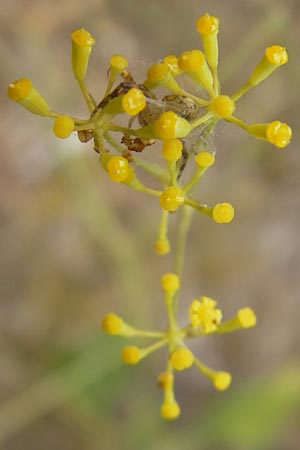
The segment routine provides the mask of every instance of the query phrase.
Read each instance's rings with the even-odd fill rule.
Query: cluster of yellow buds
[[[194,365],[201,372],[210,379],[216,389],[222,391],[228,388],[231,382],[231,374],[224,371],[215,371],[203,364],[187,347],[185,343],[186,339],[214,333],[219,334],[252,327],[256,325],[256,317],[252,309],[247,307],[238,310],[235,316],[226,321],[222,322],[222,311],[217,308],[217,302],[209,297],[203,297],[193,300],[189,309],[189,323],[183,327],[178,326],[174,312],[174,305],[175,297],[180,287],[179,277],[173,273],[165,273],[161,279],[161,284],[164,294],[164,299],[168,317],[168,328],[164,331],[146,331],[137,329],[126,323],[117,314],[109,313],[103,318],[102,327],[108,334],[129,337],[138,337],[151,338],[155,340],[154,344],[141,348],[134,345],[128,345],[123,348],[121,356],[125,364],[134,365],[150,354],[164,346],[168,346],[168,357],[165,371],[158,376],[158,383],[164,393],[161,409],[161,416],[168,420],[176,419],[180,413],[180,408],[175,399],[174,390],[174,371],[182,371]]]
[[[60,138],[67,138],[75,132],[82,143],[93,139],[95,152],[99,153],[100,166],[109,179],[141,192],[157,197],[161,210],[161,219],[154,249],[161,256],[171,251],[168,235],[168,218],[171,213],[193,209],[209,217],[218,224],[229,224],[234,216],[234,209],[231,203],[222,201],[210,206],[197,201],[194,197],[192,191],[201,178],[215,162],[215,154],[208,144],[208,139],[217,123],[222,119],[240,127],[256,138],[264,140],[280,148],[287,147],[293,134],[289,125],[278,120],[267,123],[248,124],[234,115],[237,101],[253,87],[265,80],[274,70],[288,61],[288,54],[284,47],[277,45],[269,46],[244,85],[231,95],[222,93],[218,73],[219,50],[218,45],[219,19],[207,13],[197,19],[196,28],[202,40],[204,50],[196,49],[187,50],[178,55],[167,55],[159,62],[150,66],[145,80],[139,84],[128,70],[128,61],[124,56],[116,54],[110,58],[107,85],[104,93],[97,102],[87,89],[85,81],[90,55],[95,39],[86,29],[79,29],[71,32],[72,54],[72,69],[89,111],[88,118],[82,119],[54,112],[29,79],[22,78],[9,84],[7,96],[32,113],[51,118],[53,122],[53,133]],[[166,344],[170,348],[166,371],[159,376],[159,384],[164,391],[164,399],[161,410],[162,417],[172,420],[179,415],[180,409],[174,397],[174,381],[173,370],[182,370],[193,365],[210,378],[217,389],[224,390],[230,385],[231,377],[229,373],[211,370],[196,358],[184,343],[184,339],[211,333],[221,333],[254,326],[257,319],[250,308],[241,308],[233,319],[222,322],[222,311],[216,307],[216,301],[208,297],[202,297],[193,301],[189,310],[190,324],[180,329],[175,318],[174,299],[178,292],[180,268],[177,263],[176,273],[167,274],[161,279],[169,321],[168,329],[162,332],[142,331],[128,325],[117,315],[110,313],[103,319],[103,327],[108,333],[129,337],[138,336],[158,339],[153,345],[142,349],[135,346],[126,346],[121,354],[125,363],[135,364],[150,353]],[[151,148],[156,141],[160,142],[163,161],[162,165],[144,160],[139,154],[147,148]],[[160,183],[158,188],[147,186],[137,177],[136,167],[148,172]],[[196,86],[197,96],[182,88],[184,77],[188,77]],[[184,170],[190,161],[193,166],[188,179]],[[128,125],[124,127],[124,115],[128,120]],[[197,136],[197,144],[192,143],[193,136]],[[161,97],[161,90],[167,91],[167,95]],[[118,122],[121,114],[122,122]]]

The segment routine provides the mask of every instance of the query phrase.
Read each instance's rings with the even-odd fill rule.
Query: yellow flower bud
[[[226,119],[232,115],[235,109],[235,104],[234,102],[229,96],[225,95],[219,95],[211,102],[210,109],[214,112],[216,116]]]
[[[290,142],[292,135],[292,131],[290,127],[286,124],[279,121],[274,121],[267,126],[266,131],[266,136],[269,142],[272,143],[278,147],[283,148],[287,146]]]
[[[167,111],[162,114],[153,124],[153,129],[154,133],[158,138],[166,140],[169,139],[185,137],[191,132],[192,128],[191,124],[186,120],[179,116],[173,111]]]
[[[166,239],[160,239],[162,240],[157,240],[155,243],[154,249],[157,254],[160,255],[164,255],[169,253],[170,251],[170,244],[168,240]]]
[[[213,383],[216,389],[222,391],[226,390],[230,385],[231,383],[232,378],[230,373],[222,371],[218,372],[217,371],[213,377]]]
[[[180,87],[174,78],[169,67],[166,63],[160,63],[150,66],[147,75],[147,79],[145,83],[144,83],[147,87],[151,89],[159,85],[163,86],[171,90],[171,91],[179,93],[181,91]]]
[[[253,124],[248,126],[247,130],[249,133],[257,138],[266,140],[280,148],[286,147],[290,142],[292,135],[292,131],[290,127],[285,123],[278,121],[273,122],[264,124],[264,123]]]
[[[163,209],[167,211],[176,211],[184,202],[184,194],[183,192],[180,188],[173,186],[166,188],[160,196],[160,204]]]
[[[213,87],[213,77],[207,63],[205,56],[203,52],[199,50],[193,50],[189,51],[186,51],[181,54],[178,59],[178,64],[179,68],[189,76],[195,83],[200,85],[207,89],[209,93],[212,93]]]
[[[188,368],[192,365],[194,361],[194,357],[193,354],[189,349],[182,347],[172,352],[171,357],[170,355],[170,360],[172,367],[176,370],[181,371]]]
[[[198,18],[196,26],[197,30],[202,38],[205,54],[209,65],[212,69],[216,69],[218,65],[218,41],[217,36],[219,29],[219,18],[209,15],[207,12],[205,15]]]
[[[106,166],[108,174],[111,179],[112,180],[116,182],[124,182],[128,177],[130,173],[129,168],[129,164],[126,158],[125,158],[121,156],[112,156],[107,162]]]
[[[215,222],[220,223],[227,223],[231,222],[234,216],[234,209],[231,203],[218,203],[213,207],[212,212],[212,217]]]
[[[178,58],[174,55],[168,55],[163,58],[163,62],[167,65],[171,73],[171,74],[175,76],[180,74],[182,72],[180,69],[178,65]]]
[[[205,169],[209,167],[214,164],[215,160],[215,156],[211,153],[206,151],[202,151],[195,156],[195,161],[198,167],[202,169]]]
[[[60,138],[68,138],[74,129],[74,125],[75,127],[74,121],[71,117],[67,116],[58,116],[55,120],[53,127],[53,131],[56,136]]]
[[[121,55],[117,54],[114,54],[110,59],[110,64],[111,70],[113,70],[119,73],[120,73],[128,66],[128,62],[126,58]]]
[[[167,292],[174,292],[178,290],[180,286],[180,282],[179,278],[176,274],[172,273],[165,273],[161,278],[161,282],[163,290]]]
[[[257,85],[270,75],[276,68],[288,62],[288,54],[285,48],[278,45],[274,45],[266,48],[265,53],[263,57],[254,70],[251,75],[248,83],[252,86]]]
[[[169,402],[163,402],[162,406],[161,407],[161,417],[167,420],[173,420],[177,418],[180,414],[180,408],[177,402],[176,401],[173,401]]]
[[[144,94],[140,89],[136,88],[131,88],[127,93],[123,95],[122,100],[122,105],[124,112],[125,112],[130,115],[136,115],[144,109],[146,105],[146,99]]]
[[[162,151],[163,157],[167,160],[165,161],[171,162],[176,161],[180,159],[182,155],[182,150],[183,146],[182,142],[178,139],[167,139],[169,140],[164,140],[162,146]]]
[[[50,109],[46,101],[37,90],[33,87],[32,82],[26,78],[22,78],[9,84],[7,94],[10,99],[15,101],[29,111],[34,114],[46,116],[49,114]]]
[[[130,346],[125,346],[122,351],[121,355],[123,362],[127,364],[134,365],[138,363],[141,357],[141,353],[139,348],[135,346],[132,346],[128,345]]]
[[[95,42],[95,40],[91,34],[85,29],[81,28],[76,30],[71,33],[72,47],[72,66],[75,77],[78,81],[82,81],[85,77],[92,46]]]
[[[121,331],[124,323],[122,319],[114,313],[110,313],[104,316],[102,323],[102,327],[108,334],[113,335],[118,335]]]
[[[240,309],[237,314],[237,320],[239,324],[242,328],[249,328],[255,326],[257,321],[256,316],[254,312],[251,308],[247,307]]]

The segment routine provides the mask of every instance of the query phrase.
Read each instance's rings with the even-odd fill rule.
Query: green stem
[[[81,80],[77,79],[79,86],[84,97],[86,103],[90,112],[92,113],[94,110],[96,106],[96,105],[92,100],[87,90],[83,80]]]
[[[193,210],[183,205],[181,208],[181,212],[180,219],[177,232],[175,248],[175,251],[173,267],[173,272],[178,275],[179,278],[181,278],[182,273],[184,253],[188,231],[190,226],[192,215]]]

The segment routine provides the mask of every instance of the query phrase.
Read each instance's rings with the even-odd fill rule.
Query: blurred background
[[[300,293],[299,270],[300,266],[299,83],[300,3],[296,0],[196,0],[62,0],[2,0],[0,5],[1,103],[0,210],[1,216],[0,389],[0,448],[4,450],[141,450],[298,450],[300,446],[300,374],[299,345]],[[255,329],[222,336],[213,336],[193,342],[192,348],[202,361],[216,369],[231,371],[233,386],[225,393],[215,392],[209,381],[194,369],[176,376],[176,396],[182,407],[182,417],[174,423],[164,423],[159,416],[161,393],[156,386],[156,376],[164,367],[166,354],[162,351],[148,358],[135,368],[122,366],[119,356],[124,340],[105,336],[99,325],[105,312],[115,311],[136,326],[150,328],[165,327],[166,320],[159,280],[162,273],[170,270],[170,257],[157,257],[152,250],[159,219],[158,201],[108,181],[90,144],[80,144],[75,135],[61,142],[54,137],[50,120],[33,116],[6,98],[6,87],[9,82],[23,76],[30,78],[56,111],[85,117],[87,111],[72,74],[70,62],[70,32],[79,27],[87,28],[97,39],[87,79],[89,90],[99,99],[105,86],[108,57],[114,53],[125,54],[137,79],[143,80],[147,63],[156,61],[167,54],[199,47],[200,40],[195,30],[195,19],[207,11],[220,17],[220,75],[224,92],[230,94],[243,84],[267,45],[280,44],[289,48],[290,62],[242,99],[237,109],[237,115],[249,122],[266,122],[279,119],[290,124],[295,132],[291,146],[283,150],[254,139],[232,125],[219,125],[214,137],[217,150],[217,162],[202,183],[198,199],[209,204],[228,200],[236,206],[236,217],[230,226],[216,225],[203,216],[195,214],[187,245],[180,304],[181,324],[187,321],[187,307],[192,299],[204,295],[216,298],[226,317],[233,315],[238,308],[249,305],[257,312],[258,324]],[[153,155],[145,150],[145,159]]]

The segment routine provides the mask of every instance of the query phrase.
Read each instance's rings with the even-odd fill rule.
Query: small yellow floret
[[[285,123],[283,123],[279,121],[274,121],[267,126],[266,131],[266,137],[270,143],[275,144],[277,147],[282,148],[286,147],[290,142],[292,135],[292,131],[290,127]]]
[[[265,51],[265,55],[270,64],[276,65],[280,65],[284,64],[288,62],[288,54],[285,48],[278,45],[272,45],[274,46],[267,47]]]
[[[225,95],[220,95],[214,99],[211,104],[211,108],[214,113],[219,117],[224,118],[230,117],[233,113],[235,109],[235,104],[234,102],[229,96]]]
[[[114,54],[110,59],[110,67],[118,72],[122,72],[128,65],[128,62],[126,58],[121,55],[117,54]]]
[[[169,239],[160,239],[155,242],[155,248],[154,246],[155,252],[159,255],[163,255],[169,253],[170,249],[170,244],[168,240]]]
[[[138,363],[141,357],[141,353],[139,348],[135,346],[125,346],[123,349],[121,354],[123,362],[127,364],[134,365]]]
[[[223,202],[225,203],[219,203],[214,206],[212,210],[212,217],[215,222],[220,223],[228,223],[232,221],[234,216],[234,209],[232,205],[232,204]]]
[[[9,84],[7,92],[8,97],[12,100],[17,101],[21,100],[27,97],[32,87],[32,81],[26,78],[20,78],[22,79],[17,80],[12,83]]]
[[[158,83],[165,79],[169,74],[170,70],[167,64],[163,63],[156,63],[158,64],[153,64],[149,69],[147,75],[147,80],[152,83]]]
[[[197,165],[198,166],[202,169],[205,169],[209,167],[214,164],[215,160],[215,156],[211,153],[206,151],[202,151],[195,156],[195,161]]]
[[[111,179],[112,180],[116,182],[124,182],[128,177],[130,173],[129,166],[127,159],[121,156],[112,156],[108,161],[106,165],[106,167],[108,174]]]
[[[102,327],[107,333],[111,335],[115,335],[119,334],[122,328],[124,322],[123,321],[120,317],[113,313],[108,313],[110,314],[105,315],[102,322]]]
[[[166,188],[160,196],[160,204],[161,206],[164,210],[172,212],[177,210],[184,202],[184,194],[183,192],[180,188],[173,186]]]
[[[207,13],[206,14],[198,18],[196,25],[197,31],[202,35],[207,35],[213,33],[217,33],[219,29],[219,18],[212,16]]]
[[[74,43],[81,47],[85,47],[86,46],[90,47],[91,46],[95,43],[95,39],[94,38],[88,31],[83,28],[75,30],[71,33],[71,38]]]
[[[179,67],[178,66],[178,58],[174,55],[168,55],[163,58],[163,62],[167,65],[172,75],[177,75],[181,73],[181,71]]]
[[[167,139],[169,140],[164,140],[162,146],[162,153],[164,158],[169,162],[171,162],[179,160],[182,154],[182,150],[183,146],[182,142],[178,139]]]
[[[161,278],[161,284],[164,291],[171,292],[176,291],[178,290],[180,286],[180,282],[179,278],[176,274],[172,273],[165,273]]]
[[[146,105],[146,100],[145,96],[141,90],[137,88],[132,88],[123,96],[122,101],[122,106],[124,111],[128,114],[132,115],[136,115],[144,109]]]
[[[156,136],[161,139],[165,140],[169,139],[185,137],[191,132],[192,128],[191,124],[189,122],[172,111],[167,111],[162,114],[153,124],[153,130]]]
[[[180,69],[184,72],[197,72],[205,62],[205,57],[204,53],[200,50],[194,49],[195,50],[186,51],[182,52],[178,58],[178,65]]]
[[[175,401],[171,401],[173,402],[164,402],[161,407],[161,417],[167,420],[173,420],[177,418],[180,414],[180,408],[177,402]]]
[[[67,116],[58,116],[55,120],[53,127],[53,131],[56,136],[60,138],[68,138],[74,129],[74,125],[75,127],[74,121],[71,117]]]
[[[174,351],[171,355],[170,360],[172,367],[176,370],[181,371],[188,368],[192,365],[194,361],[194,357],[192,352],[188,349],[183,347]]]
[[[251,308],[247,307],[240,309],[237,314],[237,319],[239,323],[242,328],[248,328],[252,327],[256,325],[257,320],[256,316],[254,312]]]
[[[223,371],[216,373],[213,379],[213,383],[216,389],[223,391],[227,389],[230,386],[232,378],[230,373]]]
[[[222,311],[216,308],[218,302],[208,297],[203,296],[198,300],[193,300],[190,306],[189,311],[189,316],[191,324],[195,328],[201,326],[204,333],[209,333],[215,331],[221,322],[222,318]]]

